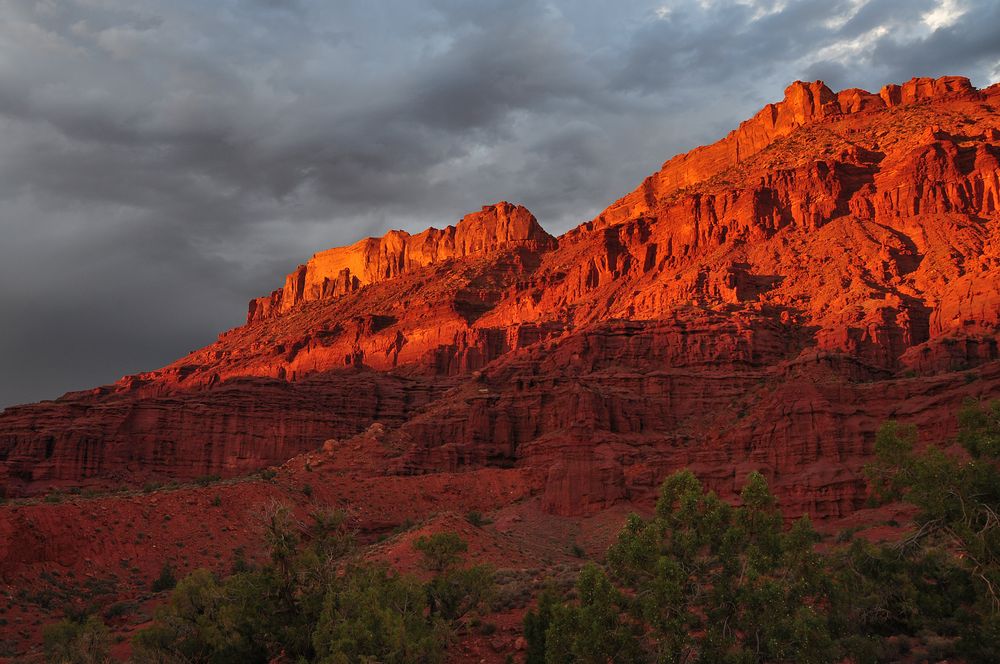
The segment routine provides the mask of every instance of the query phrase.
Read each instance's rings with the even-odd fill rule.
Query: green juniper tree
[[[962,454],[929,444],[919,451],[917,428],[888,421],[878,432],[875,444],[876,460],[866,468],[875,496],[883,500],[903,500],[917,507],[914,532],[891,548],[855,545],[856,569],[873,556],[883,561],[879,566],[870,565],[851,579],[868,591],[855,597],[867,598],[866,613],[873,618],[884,616],[883,621],[872,620],[874,630],[886,632],[886,622],[903,631],[924,630],[954,640],[953,655],[971,662],[1000,662],[1000,447],[1000,400],[984,405],[972,400],[966,402],[959,414],[959,442]]]
[[[110,637],[107,629],[101,620],[94,616],[88,616],[77,621],[66,619],[43,629],[43,642],[46,661],[52,664],[105,664],[110,661]]]
[[[754,662],[777,661],[820,662],[835,660],[828,609],[831,590],[814,547],[818,537],[805,517],[787,531],[763,475],[751,473],[741,495],[742,506],[734,508],[703,488],[691,471],[682,471],[665,480],[653,519],[630,516],[614,545],[607,551],[607,569],[617,588],[593,565],[580,574],[580,604],[561,606],[543,605],[525,619],[530,653],[535,660],[543,647],[547,664],[592,661],[723,662]],[[585,652],[600,653],[594,661]]]
[[[459,620],[471,611],[486,602],[493,583],[493,571],[487,566],[482,565],[464,568],[459,567],[462,556],[467,550],[467,543],[454,532],[444,532],[426,536],[422,536],[415,541],[414,548],[423,554],[422,565],[435,574],[427,586],[428,599],[431,613],[450,621]]]

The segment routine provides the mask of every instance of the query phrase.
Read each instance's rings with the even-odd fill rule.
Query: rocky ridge
[[[553,237],[543,230],[534,217],[526,208],[501,202],[491,206],[484,206],[480,212],[467,214],[457,225],[440,230],[431,228],[414,236],[402,230],[391,231],[380,238],[368,238],[348,247],[333,248],[316,254],[306,263],[287,276],[284,287],[268,296],[251,300],[247,320],[248,324],[286,313],[300,303],[350,294],[366,285],[395,278],[403,274],[438,262],[472,256],[483,256],[506,249],[525,248],[537,251],[555,247],[556,242]]]
[[[454,226],[413,235],[398,231],[318,254],[289,275],[283,288],[250,303],[247,325],[163,369],[125,378],[115,385],[41,404],[8,409],[0,418],[0,486],[11,497],[62,485],[138,482],[151,475],[186,478],[209,474],[236,475],[318,448],[327,438],[343,442],[378,421],[387,427],[384,445],[392,452],[370,470],[384,477],[516,467],[544,510],[565,515],[590,513],[617,503],[643,501],[665,474],[685,464],[696,468],[720,493],[730,493],[749,469],[763,469],[789,504],[821,518],[847,515],[865,500],[860,472],[879,421],[900,416],[947,435],[950,413],[963,398],[997,396],[1000,250],[1000,87],[978,90],[960,76],[887,85],[878,95],[855,89],[835,93],[820,82],[792,84],[780,103],[771,104],[717,143],[676,157],[601,214],[557,239],[548,235],[526,209],[502,202],[471,214]]]

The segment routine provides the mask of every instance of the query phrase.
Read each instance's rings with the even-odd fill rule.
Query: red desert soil
[[[963,398],[1000,398],[1000,85],[977,91],[964,77],[947,77],[887,86],[877,94],[799,82],[721,141],[676,157],[593,219],[555,239],[523,207],[502,202],[465,216],[456,225],[412,235],[399,231],[318,253],[288,276],[282,288],[250,302],[247,324],[166,367],[50,402],[7,408],[0,418],[0,610],[0,655],[38,646],[42,624],[58,619],[66,604],[110,608],[114,633],[127,638],[163,598],[147,590],[165,561],[182,574],[201,565],[225,573],[238,546],[252,559],[261,555],[259,515],[274,501],[290,504],[303,519],[316,506],[344,508],[365,547],[362,555],[415,572],[414,537],[454,529],[469,541],[469,560],[498,566],[501,576],[492,636],[468,635],[450,652],[455,662],[501,661],[517,647],[524,607],[548,574],[568,583],[584,555],[598,558],[629,510],[648,510],[659,482],[671,471],[690,466],[712,488],[730,498],[751,469],[764,472],[790,517],[807,511],[826,530],[863,526],[871,538],[892,537],[905,512],[866,509],[862,470],[880,422],[892,418],[917,424],[928,441],[950,437]],[[491,523],[472,526],[468,512],[480,511]],[[273,479],[253,473],[277,465]]]

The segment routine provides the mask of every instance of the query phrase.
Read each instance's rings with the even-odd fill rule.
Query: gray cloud
[[[40,399],[114,380],[123,374],[157,367],[242,322],[246,299],[278,287],[284,274],[315,251],[397,227],[412,231],[450,223],[484,203],[505,199],[527,204],[550,231],[560,232],[592,216],[677,152],[716,139],[799,78],[829,77],[832,87],[878,87],[916,75],[966,74],[981,86],[1000,78],[1000,10],[990,1],[722,0],[605,3],[597,0],[438,0],[328,3],[315,0],[232,0],[208,5],[194,0],[0,0],[5,19],[0,27],[0,308],[4,313],[0,334],[0,405]]]

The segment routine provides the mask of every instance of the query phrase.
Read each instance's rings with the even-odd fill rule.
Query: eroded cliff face
[[[915,78],[901,86],[892,84],[886,86],[876,95],[854,87],[835,94],[821,80],[810,83],[796,81],[787,88],[781,102],[767,105],[751,119],[742,123],[722,140],[677,156],[664,163],[661,170],[647,178],[637,189],[613,204],[597,218],[610,223],[640,215],[654,208],[657,202],[683,188],[700,183],[748,159],[804,126],[840,120],[846,115],[867,114],[919,102],[962,97],[973,98],[978,94],[966,77],[944,77],[939,79]]]
[[[790,511],[840,517],[861,506],[866,490],[861,474],[878,424],[893,417],[917,423],[930,435],[949,435],[962,399],[1000,397],[1000,87],[976,90],[964,78],[919,79],[872,94],[856,88],[835,93],[820,82],[793,84],[773,103],[717,143],[671,159],[635,191],[557,240],[545,233],[528,210],[505,203],[485,207],[455,225],[414,235],[399,232],[319,253],[289,276],[283,289],[251,302],[247,325],[163,369],[126,378],[113,386],[52,402],[6,410],[0,418],[0,483],[8,494],[32,493],[54,484],[136,482],[149,473],[177,477],[240,474],[311,449],[352,450],[354,435],[379,422],[386,435],[352,462],[374,476],[394,477],[511,467],[548,512],[572,515],[648,499],[665,474],[688,465],[725,496],[754,468],[765,472]]]
[[[317,254],[286,277],[285,286],[269,296],[250,300],[247,324],[289,312],[302,302],[333,298],[349,294],[366,285],[394,278],[417,269],[439,262],[475,256],[486,256],[500,251],[518,248],[536,251],[553,248],[556,243],[554,238],[542,229],[532,214],[524,207],[501,202],[467,215],[456,225],[440,230],[432,228],[416,235],[401,231],[391,231],[381,238],[367,238],[351,246],[330,249]]]
[[[231,380],[211,390],[183,391],[140,397],[129,392],[100,391],[70,394],[57,401],[7,409],[2,415],[0,485],[15,496],[19,487],[93,483],[99,486],[136,483],[148,478],[195,478],[200,476],[245,474],[315,448],[317,440],[355,435],[377,420],[389,426],[401,424],[418,409],[442,395],[448,383],[391,376],[363,369],[346,369],[295,382],[256,378]]]

